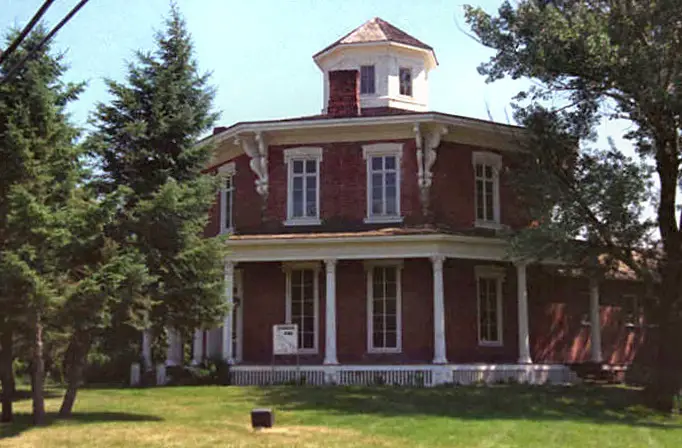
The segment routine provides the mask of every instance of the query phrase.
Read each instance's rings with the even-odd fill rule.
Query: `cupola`
[[[433,48],[376,16],[313,56],[315,62],[324,74],[324,96],[323,112],[338,116],[357,115],[360,109],[386,108],[416,111],[428,111],[428,74],[438,64]]]

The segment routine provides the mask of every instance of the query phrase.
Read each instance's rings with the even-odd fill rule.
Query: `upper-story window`
[[[503,320],[502,311],[502,285],[504,278],[504,271],[496,267],[492,267],[478,266],[476,270],[478,321],[478,325],[479,345],[502,345],[502,326]]]
[[[288,175],[287,196],[287,225],[311,225],[320,224],[319,213],[320,165],[322,158],[322,148],[316,147],[289,148],[284,151],[284,159],[287,166]]]
[[[373,65],[360,66],[360,93],[364,95],[365,94],[375,94],[375,66]]]
[[[363,146],[363,155],[367,162],[367,215],[366,222],[393,222],[402,220],[400,205],[400,172],[402,149],[402,144],[396,143],[380,143],[376,144]]]
[[[472,160],[475,178],[475,207],[476,225],[482,227],[498,227],[500,223],[499,175],[502,163],[501,156],[497,154],[488,152],[474,152]]]
[[[399,70],[399,94],[407,96],[412,96],[412,73],[410,68],[401,67]]]
[[[234,184],[235,164],[232,162],[219,167],[219,174],[223,177],[223,181],[220,192],[220,232],[223,233],[232,232],[234,229],[234,195],[235,191]]]

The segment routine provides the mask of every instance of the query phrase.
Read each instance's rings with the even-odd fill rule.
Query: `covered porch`
[[[534,363],[531,354],[529,325],[527,263],[506,261],[504,242],[494,238],[449,235],[440,233],[414,234],[384,234],[365,232],[351,235],[288,235],[279,239],[266,235],[230,238],[230,256],[226,263],[227,300],[233,308],[220,329],[196,331],[193,342],[193,364],[217,356],[232,365],[230,376],[233,384],[273,384],[295,382],[310,384],[391,384],[420,385],[490,383],[504,382],[561,383],[576,381],[574,373],[564,364]],[[272,356],[272,324],[300,323],[309,334],[299,337],[301,348],[298,356]],[[590,283],[590,320],[598,324],[590,326],[592,361],[601,362],[598,284]],[[494,286],[491,294],[501,296],[500,305],[488,307],[494,329],[481,322],[481,278],[500,278],[499,291]],[[377,280],[377,268],[395,267],[396,290]],[[168,364],[181,361],[172,357],[180,351],[170,346]],[[311,284],[312,292],[304,293],[305,284]],[[381,310],[380,316],[375,315],[377,305]],[[373,292],[381,287],[384,295]],[[310,313],[302,309],[310,305]],[[303,272],[313,273],[307,278]]]

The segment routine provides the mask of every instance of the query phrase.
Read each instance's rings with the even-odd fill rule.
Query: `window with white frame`
[[[388,222],[401,221],[400,206],[400,172],[402,149],[402,144],[392,143],[382,143],[378,144],[363,146],[363,155],[367,162],[367,215],[366,222]]]
[[[402,67],[399,70],[399,94],[407,96],[412,96],[412,73],[410,68]]]
[[[501,168],[502,160],[498,154],[486,152],[474,152],[472,158],[475,180],[474,191],[475,189],[475,207],[476,225],[481,226],[491,226],[495,227],[499,226],[500,220],[499,185],[499,172]]]
[[[320,165],[322,158],[322,148],[316,147],[306,147],[304,148],[292,148],[284,151],[284,157],[288,172],[287,201],[287,220],[285,224],[291,225],[302,224],[319,224]]]
[[[235,165],[233,162],[224,165],[219,168],[219,173],[222,177],[223,181],[220,193],[220,229],[221,233],[225,233],[233,231],[234,227],[234,196],[235,190],[234,185]]]
[[[502,309],[502,285],[504,278],[504,273],[500,268],[477,267],[476,272],[476,279],[478,318],[478,339],[480,345],[502,345],[502,324],[503,320]]]
[[[366,65],[360,67],[360,94],[364,95],[373,94],[375,93],[375,65]]]
[[[317,266],[294,266],[286,269],[287,288],[286,301],[286,322],[298,325],[298,344],[300,353],[317,353],[318,349],[318,321],[319,279]]]
[[[368,266],[367,275],[368,319],[368,352],[399,352],[401,348],[401,265],[393,264],[378,264]]]

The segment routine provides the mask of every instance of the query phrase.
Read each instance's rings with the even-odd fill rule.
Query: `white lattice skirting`
[[[462,385],[512,383],[543,384],[570,384],[578,382],[578,377],[569,367],[562,365],[537,364],[533,365],[501,364],[459,364],[455,365],[420,365],[382,366],[354,365],[322,366],[247,366],[243,365],[233,366],[230,373],[231,383],[235,385],[259,385],[294,384],[323,385],[327,384],[348,385],[393,385],[425,387],[447,384]]]

